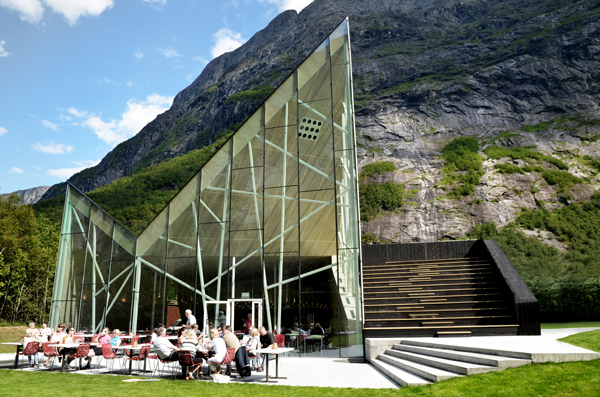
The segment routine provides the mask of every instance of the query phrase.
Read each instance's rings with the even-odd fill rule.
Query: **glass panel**
[[[207,186],[218,186],[222,185],[228,170],[228,166],[230,158],[231,146],[230,142],[226,142],[219,150],[202,168],[201,185],[202,192]]]
[[[322,63],[308,81],[303,85],[299,85],[299,102],[302,103],[325,100],[330,100],[331,96],[331,77],[330,62],[327,61]],[[330,113],[321,113],[326,115]],[[303,67],[301,66],[299,70]]]
[[[69,204],[67,208],[70,213],[70,220],[69,233],[88,233],[89,229],[89,225],[90,221],[88,217],[77,208]]]
[[[288,125],[297,125],[297,99],[291,95],[290,91],[290,96],[283,101],[283,102],[278,105],[281,107],[265,125],[266,128],[273,128],[280,127]]]
[[[137,323],[139,327],[143,327],[149,324],[155,325],[164,324],[163,314],[164,292],[164,276],[161,269],[164,269],[164,256],[161,263],[154,263],[159,269],[147,265],[142,262],[141,269],[138,316]]]
[[[169,224],[172,224],[175,220],[179,219],[182,212],[188,210],[192,202],[197,198],[198,194],[198,183],[199,173],[193,177],[175,197],[170,203],[169,214]]]
[[[74,207],[78,209],[82,213],[84,217],[89,218],[90,216],[90,212],[92,204],[90,200],[85,197],[85,196],[75,189],[69,186],[68,202]]]
[[[112,329],[116,328],[122,330],[128,330],[130,325],[131,307],[132,289],[134,273],[133,261],[113,261],[111,265],[111,270],[109,286],[109,295],[105,325]],[[149,324],[142,324],[138,323],[138,328],[142,328]],[[140,299],[140,306],[142,304]]]
[[[113,260],[119,260],[123,257],[132,257],[135,255],[135,251],[136,237],[116,222],[114,225],[113,238],[116,244],[113,245]]]
[[[337,27],[335,31],[331,33],[329,37],[330,41],[330,51],[332,55],[332,65],[338,65],[342,63],[348,62],[347,52],[348,34],[348,23],[342,23]]]
[[[168,257],[186,257],[195,256],[196,252],[196,230],[197,226],[195,216],[194,205],[190,204],[171,225],[168,234],[169,241],[168,248]]]
[[[301,88],[308,83],[315,73],[320,70],[327,60],[327,44],[326,40],[298,67],[298,87]],[[317,84],[317,81],[312,80],[309,84]],[[302,94],[300,99],[303,99]]]
[[[259,134],[262,127],[262,112],[260,108],[242,125],[242,127],[235,133],[233,145],[234,149],[233,153],[233,157],[236,157],[241,150],[252,140],[255,135]],[[222,147],[228,146],[230,145],[226,144]],[[229,154],[229,151],[225,152]]]
[[[181,319],[186,322],[185,310],[194,308],[195,290],[195,281],[196,261],[195,256],[191,258],[183,258],[169,259],[167,262],[167,273],[171,275],[167,280],[167,295],[168,309],[164,316],[167,318],[167,325],[172,325],[176,320]]]
[[[262,194],[263,188],[262,184],[263,174],[263,169],[262,168],[256,168],[233,170],[232,186],[233,192],[231,196],[231,213],[230,218],[231,226],[231,230],[237,230],[260,229],[262,224]]]
[[[326,191],[308,192],[301,193],[301,201],[300,208],[302,220],[300,234],[302,240],[301,251],[301,256],[330,256],[335,255],[336,250],[335,213],[335,206],[324,201],[333,197],[333,190],[324,190]],[[320,198],[325,204],[317,202]]]
[[[283,125],[288,124],[284,120],[278,119],[283,115],[279,112],[286,106],[283,105],[291,99],[294,93],[293,90],[294,81],[293,76],[290,76],[280,85],[268,99],[265,104],[265,122],[268,124],[273,124],[270,126]]]
[[[113,220],[108,214],[104,213],[101,209],[93,205],[91,213],[91,221],[107,235],[112,237],[112,230]]]
[[[360,284],[358,268],[359,258],[359,249],[349,250],[342,249],[338,251],[339,270],[337,274],[340,295],[339,300],[341,304],[339,308],[339,316],[341,320],[339,328],[338,343],[342,348],[342,355],[349,357],[363,357],[362,334],[362,319],[361,312],[362,300],[360,290]]]
[[[156,246],[157,240],[160,237],[164,235],[167,227],[168,215],[168,206],[166,206],[138,237],[136,247],[137,255],[146,255],[146,253],[151,247]]]

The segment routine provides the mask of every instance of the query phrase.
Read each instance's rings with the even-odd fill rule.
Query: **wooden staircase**
[[[511,295],[503,287],[501,276],[494,272],[489,262],[482,258],[456,258],[451,259],[398,262],[387,262],[383,265],[363,266],[365,328],[364,326],[364,338],[403,337],[516,335],[518,330],[518,324],[515,318]]]

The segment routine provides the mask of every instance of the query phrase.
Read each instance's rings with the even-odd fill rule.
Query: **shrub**
[[[386,161],[381,161],[379,162],[375,162],[365,165],[362,170],[359,176],[360,180],[370,177],[376,174],[382,174],[393,171],[397,169],[393,163]]]
[[[498,170],[499,173],[504,174],[511,174],[518,173],[523,174],[525,171],[521,168],[515,165],[511,164],[497,164],[493,166],[495,167],[494,168]]]
[[[460,171],[480,171],[481,169],[482,158],[477,153],[479,146],[479,141],[473,137],[462,137],[453,140],[445,146],[441,151],[447,167],[449,167],[449,171],[459,170]]]
[[[373,183],[368,183],[359,185],[360,206],[361,220],[368,221],[380,217],[382,209],[390,211],[395,211],[401,208],[405,202],[403,200],[404,190],[403,186],[392,182],[388,182],[383,184]]]
[[[559,193],[563,193],[570,189],[573,185],[582,183],[584,181],[577,177],[566,171],[554,170],[547,170],[542,175],[543,177],[549,185],[559,185]]]

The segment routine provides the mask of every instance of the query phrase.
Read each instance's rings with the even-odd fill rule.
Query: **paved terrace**
[[[398,388],[397,384],[369,363],[352,363],[346,359],[337,357],[339,351],[326,349],[319,352],[303,354],[301,358],[295,353],[280,357],[279,375],[288,379],[276,379],[277,385],[357,388]],[[542,330],[542,336],[484,337],[458,338],[418,338],[419,341],[467,346],[475,348],[494,348],[505,351],[528,353],[537,358],[533,362],[556,361],[560,362],[594,358],[599,356],[588,350],[557,341],[557,339],[573,334],[592,330],[597,328],[575,328],[567,329]],[[265,379],[265,372],[252,372],[251,377],[232,379],[231,382],[260,383]],[[11,368],[14,361],[14,353],[0,355],[0,368]],[[126,372],[119,365],[120,360],[115,362],[114,373],[118,375]],[[75,371],[82,374],[94,374],[97,357],[93,359],[92,371]],[[23,371],[50,371],[46,366],[39,369],[29,369],[26,364]],[[148,377],[152,375],[150,372],[139,375],[135,373],[136,363],[134,363],[134,377]],[[270,366],[270,377],[275,376],[274,359]],[[387,343],[398,343],[401,339],[387,339]],[[104,367],[104,359],[99,374],[107,373]],[[155,360],[149,360],[149,367],[154,365]],[[58,360],[55,365],[55,371],[59,369]],[[180,370],[177,378],[182,379]],[[206,374],[206,365],[203,370]]]

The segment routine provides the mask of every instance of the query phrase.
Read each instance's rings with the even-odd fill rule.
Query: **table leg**
[[[14,361],[13,369],[17,369],[18,365],[19,355],[20,349],[21,351],[21,346],[18,346],[17,344],[16,348],[15,363]]]
[[[131,375],[132,371],[132,361],[134,360],[129,360],[129,375]]]
[[[66,368],[66,353],[64,348],[62,353],[61,351],[62,357],[61,372],[65,372]]]

